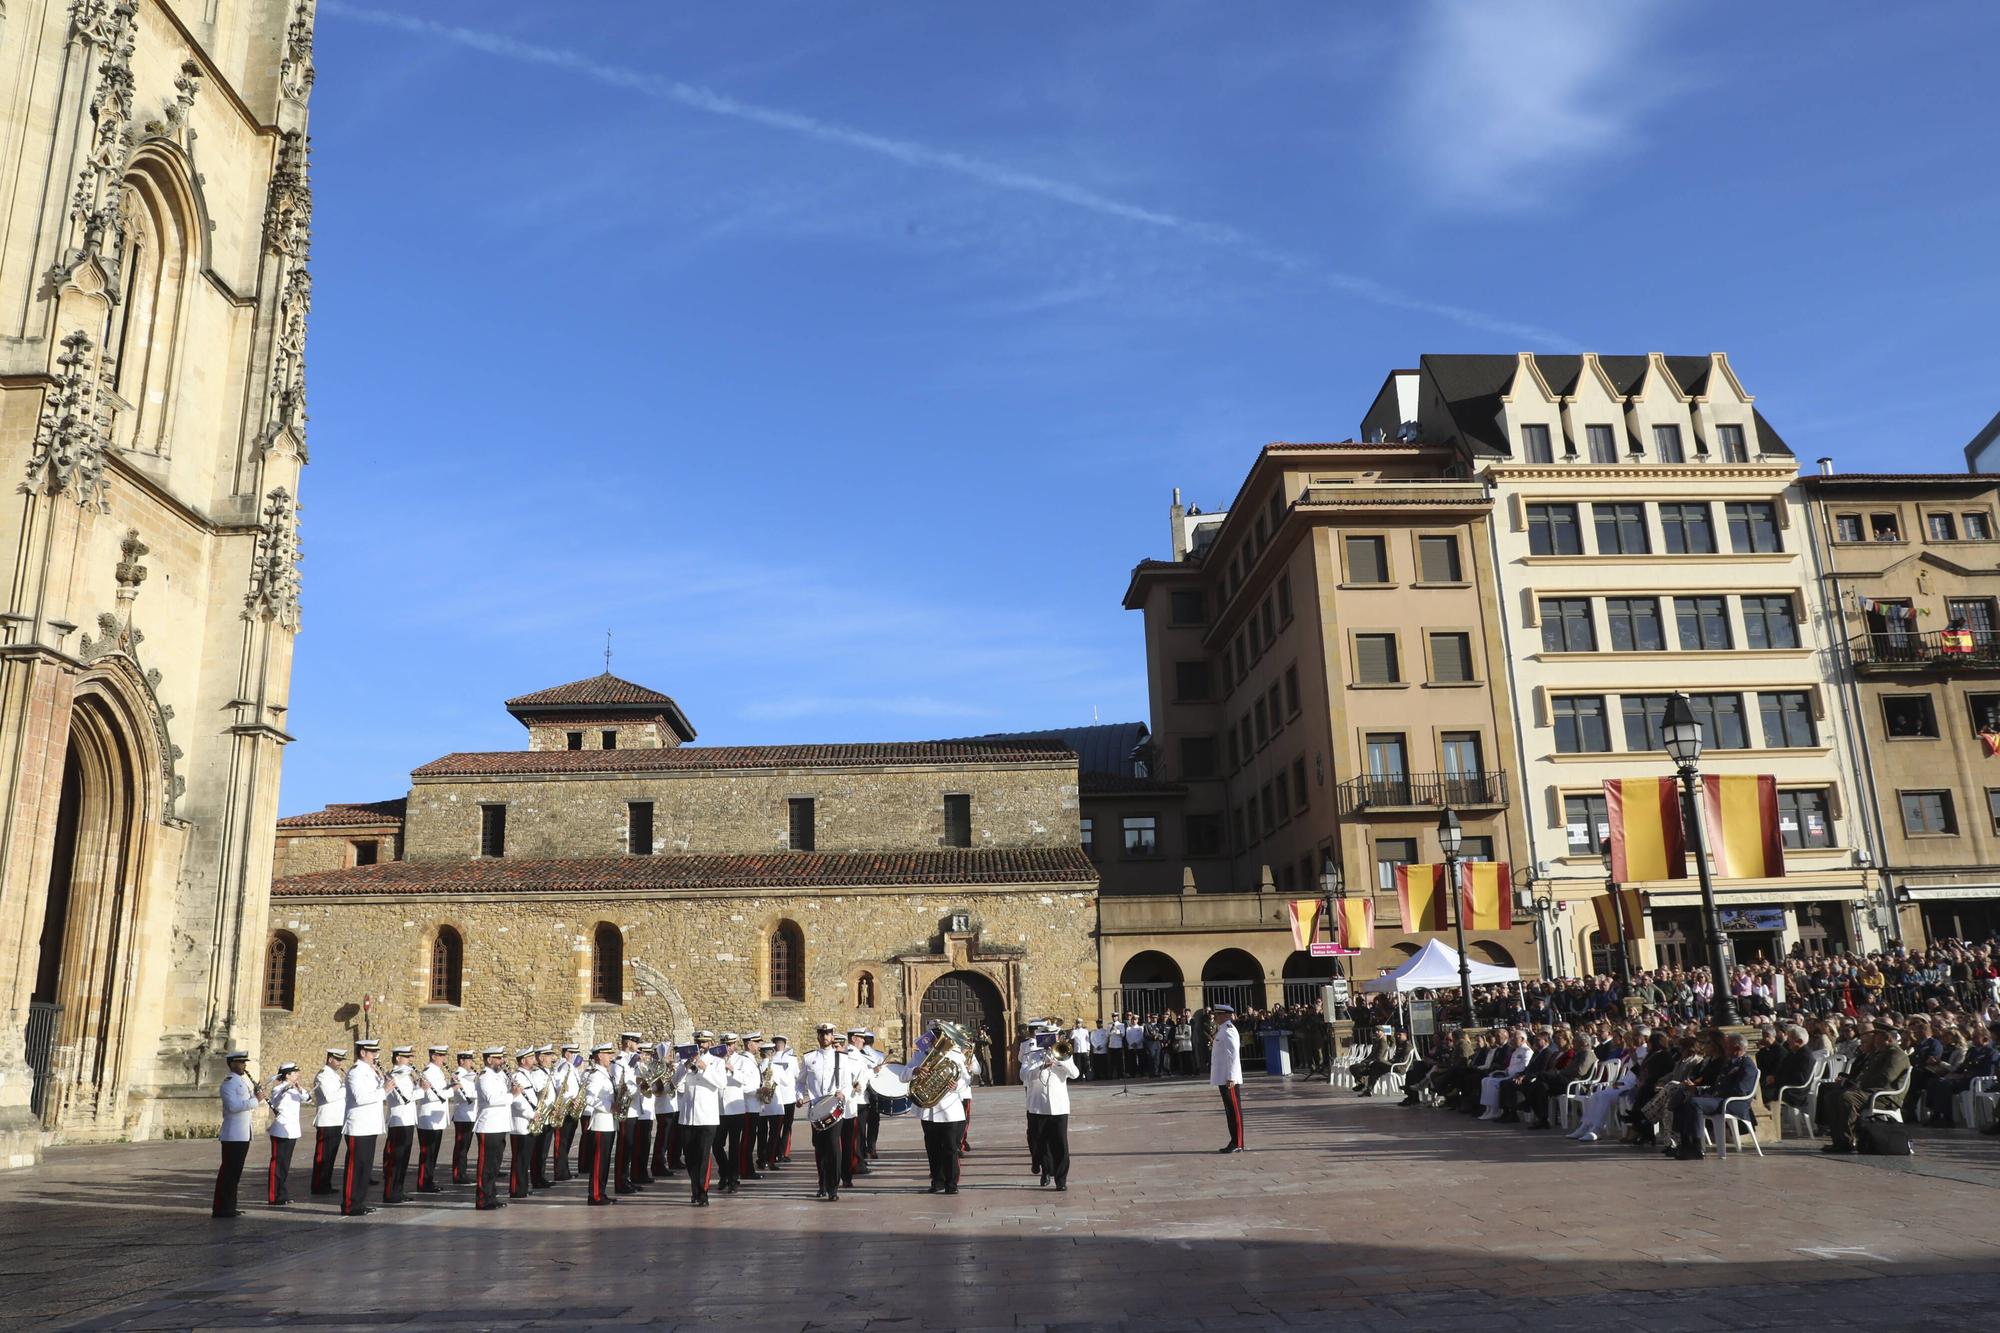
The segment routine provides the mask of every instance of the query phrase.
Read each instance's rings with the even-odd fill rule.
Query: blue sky
[[[1171,487],[1209,508],[1226,502],[1263,441],[1349,437],[1387,370],[1429,351],[1728,352],[1764,411],[1804,458],[1830,452],[1843,469],[1960,469],[1962,444],[2000,405],[1995,124],[1988,55],[2000,42],[2000,8],[1825,4],[1283,3],[677,4],[321,0],[316,91],[312,461],[302,488],[306,621],[298,643],[283,810],[402,793],[409,768],[450,750],[520,746],[502,698],[596,672],[610,628],[618,673],[675,695],[707,743],[905,739],[1145,716],[1140,624],[1118,605],[1132,563],[1165,552]]]

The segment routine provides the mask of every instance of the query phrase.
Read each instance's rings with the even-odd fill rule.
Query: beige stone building
[[[474,1044],[567,1036],[583,1043],[631,1028],[685,1039],[695,1025],[807,1037],[817,1020],[872,1027],[888,1049],[905,1049],[922,1018],[938,1016],[989,1026],[1007,1048],[1017,1023],[1046,1014],[1091,1013],[1096,979],[1097,873],[1080,845],[1078,755],[1054,741],[998,739],[890,744],[735,747],[686,745],[695,733],[671,698],[607,674],[508,702],[529,733],[526,750],[449,755],[416,769],[400,822],[388,802],[289,819],[279,834],[288,865],[333,865],[286,875],[273,885],[262,981],[262,1049],[267,1065],[372,1031],[400,1042]],[[376,844],[376,863],[358,864],[356,842]]]
[[[32,1162],[42,1141],[142,1137],[213,1121],[221,1052],[255,1041],[260,957],[298,598],[297,477],[305,456],[304,362],[310,209],[305,140],[314,0],[10,0],[0,11],[0,453],[18,496],[5,518],[6,606],[0,614],[0,998],[0,1164]]]
[[[1166,811],[1181,821],[1175,873],[1114,893],[1109,872],[1102,906],[1101,987],[1122,1008],[1313,1001],[1331,965],[1294,949],[1285,901],[1319,896],[1322,865],[1333,859],[1351,893],[1376,897],[1377,945],[1351,965],[1364,978],[1413,954],[1423,941],[1400,931],[1395,867],[1442,860],[1434,829],[1443,808],[1454,807],[1465,825],[1465,859],[1521,861],[1522,828],[1506,770],[1515,745],[1489,539],[1491,505],[1483,485],[1462,475],[1449,451],[1419,445],[1343,443],[1267,445],[1227,510],[1202,514],[1175,505],[1173,559],[1144,561],[1134,570],[1124,605],[1144,613],[1156,777],[1186,791]],[[1535,969],[1532,934],[1521,928],[1467,933],[1472,957]],[[1152,857],[1109,829],[1098,831],[1105,856]]]
[[[2000,478],[1989,474],[1884,475],[1836,474],[1823,459],[1824,473],[1803,481],[1810,535],[1818,555],[1820,600],[1844,677],[1845,709],[1863,738],[1864,818],[1871,827],[1873,858],[1898,908],[1900,935],[1913,945],[1947,937],[1984,939],[2000,928],[2000,762],[1981,734],[2000,740],[2000,527]]]
[[[1516,868],[1550,909],[1538,916],[1550,965],[1572,974],[1611,965],[1588,901],[1606,888],[1604,779],[1672,775],[1657,733],[1671,692],[1689,690],[1707,734],[1703,773],[1775,775],[1788,861],[1783,879],[1720,881],[1718,888],[1738,958],[1874,942],[1865,817],[1850,798],[1855,761],[1827,648],[1837,639],[1811,595],[1811,545],[1798,496],[1796,461],[1722,356],[1521,355],[1423,357],[1417,369],[1392,372],[1362,423],[1370,437],[1408,436],[1450,449],[1493,495],[1492,551],[1512,686],[1529,849]],[[1652,933],[1635,962],[1701,962],[1698,894],[1693,879],[1634,885],[1650,894]]]

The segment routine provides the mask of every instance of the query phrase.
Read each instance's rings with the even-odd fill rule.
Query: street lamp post
[[[1459,962],[1460,986],[1465,1028],[1476,1026],[1477,1020],[1473,998],[1463,928],[1463,897],[1459,890],[1459,854],[1463,836],[1461,824],[1454,810],[1448,806],[1442,810],[1437,827],[1438,844],[1445,855],[1447,890],[1453,900],[1453,919]]]
[[[1668,702],[1663,725],[1664,747],[1677,766],[1682,789],[1684,818],[1698,874],[1709,967],[1712,975],[1711,1026],[1732,1027],[1738,1023],[1705,843],[1705,835],[1696,798],[1697,764],[1703,745],[1702,730],[1685,692],[1675,692]]]
[[[1320,881],[1323,893],[1323,912],[1328,922],[1330,940],[1338,947],[1340,942],[1338,906],[1347,896],[1339,864],[1329,855],[1324,859]],[[1329,1033],[1329,1081],[1341,1062],[1342,1048],[1338,997],[1334,1013],[1328,1015]],[[1336,953],[1334,960],[1336,975],[1345,983],[1347,977],[1343,958]],[[1351,1008],[1351,995],[1348,1002]]]

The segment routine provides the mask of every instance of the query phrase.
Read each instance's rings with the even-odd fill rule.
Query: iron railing
[[[1353,814],[1372,809],[1504,806],[1508,801],[1505,769],[1486,772],[1365,775],[1339,784],[1338,793],[1341,814]]]
[[[2000,633],[1942,630],[1921,632],[1881,632],[1858,636],[1850,641],[1849,648],[1857,667],[1910,666],[1949,670],[1955,668],[1987,670],[2000,669]]]

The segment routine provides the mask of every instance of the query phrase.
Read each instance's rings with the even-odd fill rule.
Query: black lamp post
[[[1698,873],[1709,967],[1714,981],[1710,1024],[1719,1028],[1738,1024],[1706,848],[1704,831],[1696,799],[1697,764],[1703,745],[1702,730],[1685,692],[1675,692],[1667,703],[1663,731],[1665,749],[1678,767],[1683,799],[1683,815]]]
[[[1323,912],[1329,922],[1329,937],[1337,949],[1340,943],[1338,905],[1345,900],[1346,892],[1341,869],[1330,854],[1324,859],[1320,879],[1323,895]],[[1342,1054],[1341,1027],[1338,1017],[1339,1000],[1336,999],[1336,1013],[1327,1015],[1330,1032],[1330,1066],[1338,1066]],[[1345,983],[1346,975],[1343,957],[1336,953],[1334,960],[1336,975]],[[1329,1078],[1333,1075],[1330,1067]],[[1351,1008],[1351,996],[1348,1000]]]
[[[1477,1024],[1463,929],[1463,897],[1459,889],[1459,855],[1463,836],[1461,824],[1454,810],[1447,806],[1442,810],[1437,827],[1439,845],[1445,856],[1447,889],[1453,904],[1453,920],[1458,954],[1461,997],[1464,1015],[1463,1026],[1469,1029]]]

